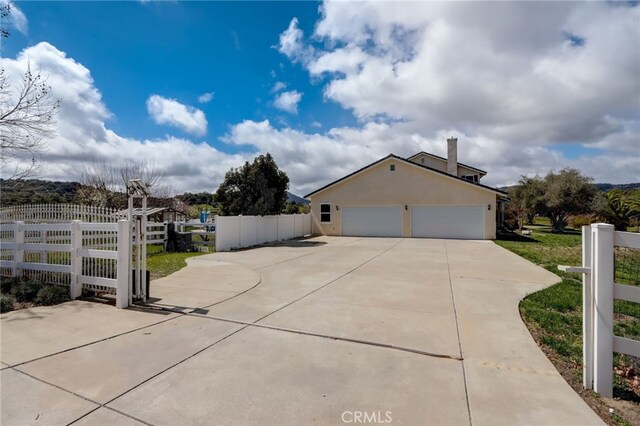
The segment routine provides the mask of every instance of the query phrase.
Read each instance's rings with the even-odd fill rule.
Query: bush
[[[37,295],[40,290],[44,285],[42,282],[34,279],[20,279],[13,287],[13,294],[17,302],[33,302]]]
[[[14,300],[10,295],[2,294],[0,297],[0,313],[4,313],[13,310],[13,304]]]
[[[51,285],[47,285],[40,288],[35,299],[36,302],[42,305],[53,305],[61,303],[65,301],[69,300],[69,289],[65,286]]]
[[[581,229],[582,226],[589,225],[593,222],[592,216],[590,215],[578,215],[570,218],[570,224],[572,228],[577,229]]]
[[[19,282],[19,279],[14,277],[9,278],[7,277],[2,277],[0,280],[0,292],[3,294],[9,294],[12,292],[12,288]]]

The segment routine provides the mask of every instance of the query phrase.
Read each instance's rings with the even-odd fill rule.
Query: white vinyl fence
[[[270,242],[282,241],[300,237],[311,234],[311,214],[295,214],[294,215],[260,216],[215,216],[216,234],[216,251],[224,251],[253,246]]]
[[[116,209],[112,209],[101,207],[72,204],[30,204],[26,205],[19,205],[0,208],[0,223],[10,223],[16,221],[22,221],[26,223],[36,223],[69,222],[73,220],[80,220],[84,222],[117,222]]]
[[[131,241],[129,220],[121,220],[116,223],[87,223],[76,220],[67,223],[26,224],[19,221],[9,224],[2,224],[0,231],[0,276],[33,276],[49,283],[69,286],[72,300],[79,297],[83,288],[116,294],[116,306],[122,309],[130,304],[129,267],[129,260],[131,256]]]
[[[640,303],[640,287],[620,284],[614,282],[615,273],[614,254],[615,247],[621,248],[640,249],[640,234],[616,231],[613,225],[600,223],[582,227],[582,267],[557,266],[567,272],[583,273],[583,329],[584,387],[595,391],[603,396],[611,398],[613,394],[613,352],[640,357],[640,341],[614,335],[613,326],[613,300],[617,299]]]

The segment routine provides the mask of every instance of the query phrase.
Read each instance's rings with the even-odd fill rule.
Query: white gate
[[[640,341],[614,335],[613,328],[613,300],[617,299],[640,303],[640,287],[614,283],[615,272],[614,267],[614,246],[640,249],[640,234],[616,231],[613,225],[600,223],[582,227],[582,267],[558,266],[559,270],[583,273],[583,367],[584,387],[595,391],[603,396],[611,398],[613,394],[613,351],[640,358]]]

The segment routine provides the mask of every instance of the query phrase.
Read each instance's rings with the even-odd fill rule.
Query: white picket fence
[[[30,204],[28,205],[22,205],[5,207],[0,209],[0,223],[9,223],[17,221],[22,221],[26,223],[34,223],[43,222],[47,223],[62,222],[69,222],[73,220],[80,220],[84,222],[104,222],[113,223],[117,222],[117,218],[115,214],[118,210],[101,207],[72,204]]]
[[[116,307],[121,308],[127,307],[131,302],[130,279],[131,237],[129,220],[121,220],[116,223],[87,223],[77,220],[65,223],[28,224],[20,221],[9,224],[3,224],[0,229],[0,276],[35,276],[45,282],[69,286],[71,298],[75,299],[81,295],[83,288],[104,292],[116,292]]]
[[[253,216],[215,216],[216,233],[215,242],[217,251],[224,251],[253,246],[266,243],[287,240],[311,234],[311,214],[295,214],[293,215]]]
[[[603,396],[611,398],[613,394],[613,352],[640,357],[640,341],[614,335],[613,324],[613,300],[617,299],[640,303],[640,287],[615,283],[614,254],[615,246],[640,250],[640,234],[634,233],[615,231],[613,225],[600,223],[582,227],[582,267],[572,267],[559,265],[559,269],[568,272],[583,273],[583,367],[584,387],[595,391]]]

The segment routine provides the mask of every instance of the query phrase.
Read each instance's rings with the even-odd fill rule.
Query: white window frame
[[[331,222],[331,214],[332,216],[331,207],[332,203],[321,202],[323,203],[319,203],[319,207],[320,221],[321,224],[330,224]],[[322,219],[322,215],[325,214],[329,214],[329,221],[323,221]],[[329,207],[329,212],[325,212],[323,213],[322,208],[323,205],[328,205]]]

